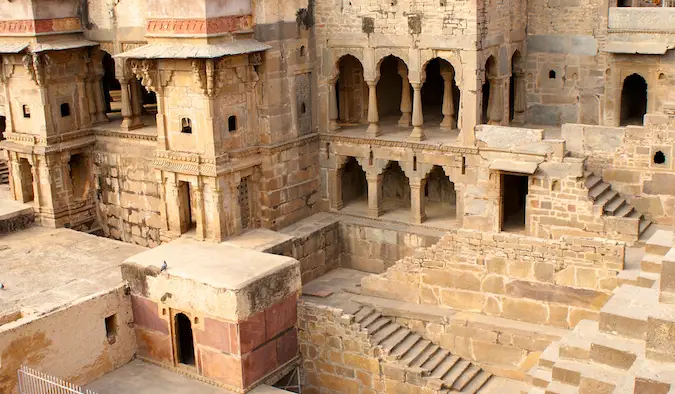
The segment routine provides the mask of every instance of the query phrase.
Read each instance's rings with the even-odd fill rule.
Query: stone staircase
[[[9,169],[6,161],[1,158],[2,154],[2,152],[0,152],[0,184],[8,184],[9,182]]]
[[[405,379],[407,383],[437,391],[452,393],[485,393],[492,392],[491,383],[497,381],[492,374],[484,370],[471,362],[454,355],[447,350],[435,344],[416,333],[395,322],[394,319],[383,315],[374,309],[364,305],[354,315],[354,320],[368,336],[369,340],[374,347],[379,347],[382,352],[382,364],[385,375],[390,375]]]
[[[664,268],[669,262],[675,271],[675,251],[664,257],[672,242],[672,232],[662,232],[660,237],[653,237],[647,240],[644,257],[640,263],[641,271],[633,282],[626,280],[601,309],[599,321],[584,320],[578,323],[574,330],[560,340],[551,344],[541,355],[538,364],[528,372],[528,382],[532,387],[528,393],[552,394],[557,393],[607,394],[612,393],[665,394],[675,389],[675,357],[670,349],[663,349],[664,344],[675,342],[675,305],[663,303],[660,299],[662,286],[661,277],[665,280],[667,274]],[[651,274],[651,282],[640,276],[644,274]]]
[[[640,213],[619,193],[613,190],[611,184],[604,182],[600,176],[596,175],[592,172],[585,172],[585,185],[589,191],[588,197],[594,202],[594,210],[599,214],[605,217],[613,217],[624,223],[618,228],[631,229],[627,235],[634,236],[636,240],[650,227],[651,223]]]

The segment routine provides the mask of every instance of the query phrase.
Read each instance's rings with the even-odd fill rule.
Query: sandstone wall
[[[28,316],[0,326],[0,354],[2,361],[2,368],[0,372],[0,391],[7,394],[18,393],[17,385],[17,371],[20,366],[24,365],[69,381],[76,384],[85,384],[121,366],[131,360],[136,352],[136,342],[133,335],[131,306],[130,297],[126,295],[123,286],[112,290],[95,294],[43,316]],[[116,326],[116,335],[107,337],[105,319],[115,314]]]
[[[562,135],[567,141],[567,149],[577,155],[586,155],[587,168],[602,176],[603,180],[611,184],[613,189],[627,196],[629,201],[637,211],[647,214],[651,220],[661,224],[672,224],[675,213],[675,168],[673,164],[673,145],[675,141],[675,116],[647,115],[647,123],[645,127],[632,127],[618,128],[577,125],[563,125]],[[662,152],[666,163],[658,164],[653,160],[657,152]]]
[[[370,222],[358,223],[358,221],[342,220],[340,224],[340,237],[342,244],[342,251],[340,261],[342,267],[368,272],[379,273],[383,272],[401,258],[412,256],[416,249],[430,246],[438,242],[440,238],[439,232],[433,231],[425,231],[421,229],[407,229],[403,226],[390,225],[385,228],[378,222]]]
[[[513,234],[494,234],[465,230],[459,230],[445,236],[437,245],[418,251],[414,257],[401,260],[381,275],[372,275],[361,280],[364,294],[421,304],[429,304],[528,322],[566,328],[573,327],[583,318],[597,319],[598,313],[617,285],[617,272],[623,269],[625,244],[619,242],[577,237],[564,237],[559,240],[545,240]]]
[[[93,156],[96,184],[98,215],[99,223],[106,237],[151,247],[159,245],[162,219],[160,211],[161,199],[161,186],[158,182],[151,163],[156,147],[155,137],[131,134],[113,133],[101,131],[98,137]]]

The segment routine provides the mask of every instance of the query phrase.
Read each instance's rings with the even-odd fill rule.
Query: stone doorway
[[[34,200],[34,195],[33,180],[32,167],[29,161],[25,158],[21,158],[19,162],[19,175],[21,187],[20,189],[21,195],[19,199],[21,201],[24,203],[30,202]]]
[[[383,212],[389,212],[401,210],[409,211],[411,203],[411,191],[408,179],[397,161],[390,161],[384,171],[382,185],[382,204]]]
[[[368,197],[367,191],[368,189],[366,175],[359,163],[354,157],[350,157],[342,169],[341,174],[341,195],[343,206],[362,203],[367,205]]]
[[[339,77],[336,83],[336,90],[338,106],[338,122],[344,124],[358,124],[366,122],[367,116],[368,89],[364,79],[364,74],[363,67],[358,59],[350,55],[346,55],[339,60]]]
[[[427,177],[426,181],[424,194],[425,198],[425,209],[427,220],[438,219],[443,219],[454,220],[456,217],[456,194],[454,184],[440,166],[434,166]]]
[[[381,119],[385,117],[390,117],[395,118],[397,122],[402,114],[401,109],[403,88],[402,84],[403,80],[401,73],[407,77],[407,68],[402,60],[390,54],[382,60],[380,64],[380,77],[377,86],[377,93],[378,113]],[[408,84],[408,93],[410,92],[410,85]]]
[[[647,111],[647,84],[644,78],[637,74],[633,74],[625,78],[621,94],[621,107],[620,126],[631,125],[643,125],[643,118]]]
[[[449,129],[456,129],[459,110],[460,96],[460,92],[455,80],[455,70],[449,62],[443,59],[438,58],[434,58],[425,65],[425,81],[422,87],[421,92],[424,123],[429,124],[439,125],[444,128]]]
[[[529,177],[524,175],[506,174],[501,174],[501,230],[509,232],[521,232],[525,230],[526,219],[526,199],[528,192]]]
[[[180,230],[181,234],[187,233],[189,231],[193,228],[196,228],[196,223],[194,220],[192,213],[190,183],[185,181],[181,181],[178,185],[179,210]]]
[[[177,313],[174,318],[175,344],[175,348],[176,362],[183,365],[194,366],[196,365],[195,360],[194,341],[192,328],[192,324],[188,316],[183,313]]]

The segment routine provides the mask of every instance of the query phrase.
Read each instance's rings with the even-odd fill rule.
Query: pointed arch
[[[631,125],[642,125],[644,116],[647,112],[648,86],[645,78],[637,73],[633,73],[625,78],[623,82],[621,94],[620,126]]]

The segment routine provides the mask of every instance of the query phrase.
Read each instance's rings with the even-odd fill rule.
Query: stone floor
[[[18,309],[25,315],[49,310],[97,292],[115,287],[122,282],[119,266],[126,258],[146,250],[146,248],[67,229],[51,229],[35,226],[24,230],[0,236],[0,281],[5,287],[0,293],[0,316]]]
[[[437,229],[450,230],[458,227],[457,221],[454,212],[450,212],[449,208],[440,204],[427,204],[425,211],[428,218],[419,226],[424,226]],[[410,209],[399,208],[395,209],[385,209],[384,213],[377,219],[387,221],[409,224],[415,224],[412,220]],[[368,201],[365,199],[360,199],[346,204],[339,212],[342,214],[367,217],[368,215]]]
[[[0,185],[0,220],[6,219],[16,215],[22,215],[20,214],[30,213],[33,209],[33,205],[30,203],[25,204],[14,200],[11,196],[10,191],[9,185]]]

